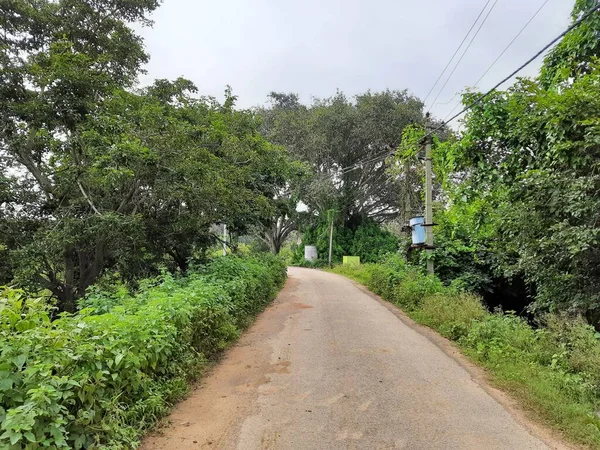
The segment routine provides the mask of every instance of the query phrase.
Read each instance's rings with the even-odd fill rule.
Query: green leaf
[[[22,436],[23,435],[19,432],[15,432],[11,431],[9,434],[10,437],[10,441],[11,445],[15,445],[17,442],[21,440]]]
[[[19,370],[21,370],[23,367],[26,361],[27,357],[28,356],[24,354],[20,354],[12,359],[12,361]]]
[[[0,379],[0,391],[6,391],[12,389],[12,388],[14,384],[14,380],[11,378],[2,378],[4,379]]]
[[[32,432],[28,431],[24,433],[25,438],[31,442],[36,442],[36,437]]]

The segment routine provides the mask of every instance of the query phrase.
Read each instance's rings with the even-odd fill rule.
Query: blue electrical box
[[[408,221],[412,231],[412,245],[424,245],[426,241],[426,230],[424,226],[424,217],[421,216],[419,217],[412,218]]]

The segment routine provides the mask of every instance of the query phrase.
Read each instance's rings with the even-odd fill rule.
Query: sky
[[[140,79],[142,86],[157,78],[173,79],[182,76],[193,81],[202,95],[210,95],[222,99],[226,85],[230,85],[238,99],[238,106],[244,108],[265,104],[270,91],[298,93],[302,102],[309,103],[313,97],[329,97],[339,89],[350,97],[368,90],[405,89],[423,100],[488,0],[167,0],[152,16],[154,27],[140,29],[151,59]],[[545,0],[492,0],[486,11],[495,3],[486,21],[436,103],[431,103],[444,83],[445,77],[430,97],[427,106],[437,118],[445,118],[460,99],[456,94],[475,83]],[[478,86],[486,90],[510,73],[565,29],[570,23],[569,15],[573,0],[548,0],[539,14]],[[537,74],[542,58],[521,73],[529,76]]]

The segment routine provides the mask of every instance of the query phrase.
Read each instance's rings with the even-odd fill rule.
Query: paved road
[[[387,306],[342,277],[310,269],[289,268],[289,281],[275,303],[262,314],[254,325],[189,398],[177,407],[170,418],[170,427],[148,437],[142,446],[143,450],[172,449],[321,449],[325,450],[346,449],[545,449],[549,446],[531,434],[521,420],[512,415],[476,381],[468,370],[433,341],[402,320]],[[561,446],[547,441],[555,449]]]

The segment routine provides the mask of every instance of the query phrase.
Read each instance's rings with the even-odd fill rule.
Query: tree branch
[[[116,212],[120,214],[131,200],[135,194],[137,190],[138,186],[138,182],[139,181],[135,180],[132,187],[126,196],[122,201],[116,211]]]
[[[44,192],[50,195],[54,195],[54,187],[49,178],[45,175],[37,164],[36,164],[31,155],[31,151],[33,147],[36,131],[33,127],[29,132],[25,148],[21,150],[17,150],[15,155],[18,161],[27,168],[27,169],[36,180]]]
[[[87,201],[90,206],[96,214],[101,215],[101,214],[98,210],[94,205],[90,198],[85,191],[83,187],[79,181],[77,181],[77,184],[84,197]]]

